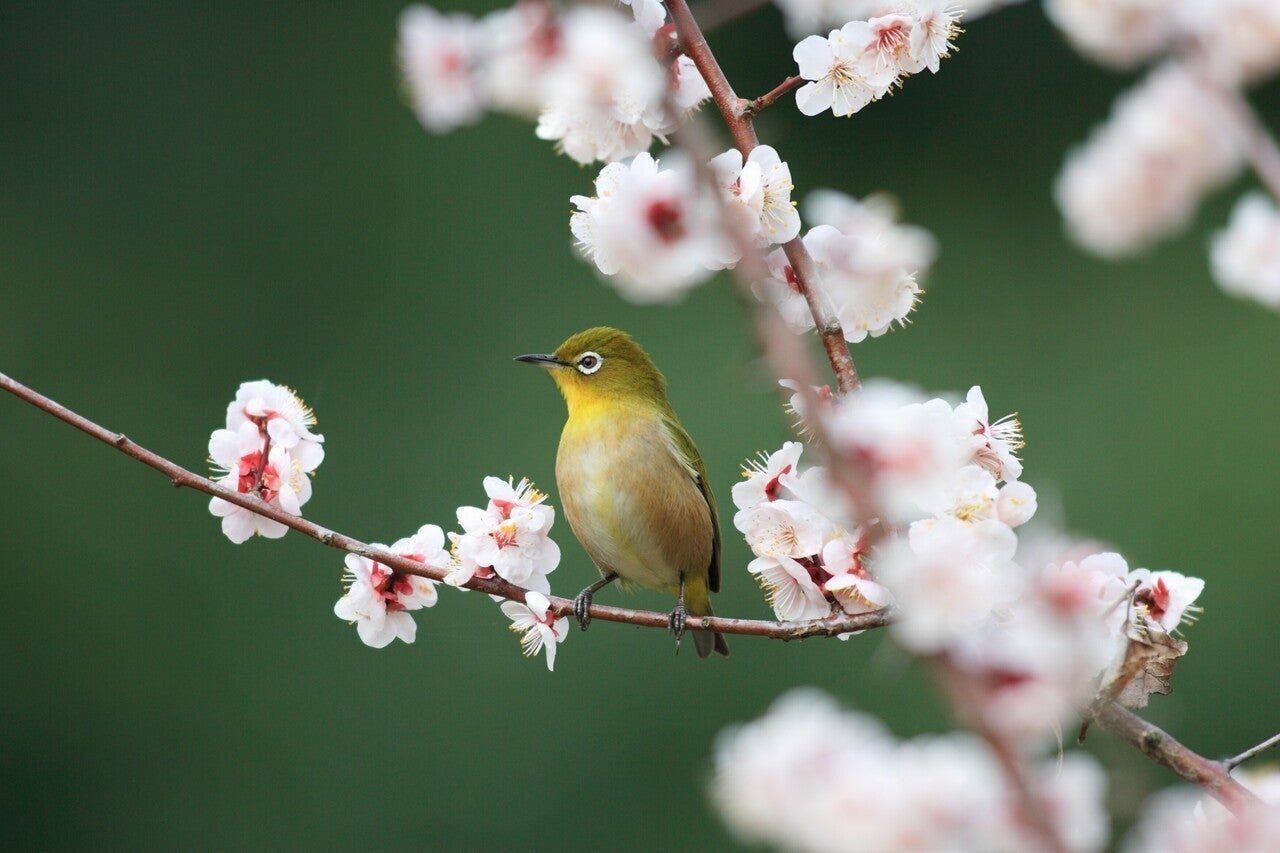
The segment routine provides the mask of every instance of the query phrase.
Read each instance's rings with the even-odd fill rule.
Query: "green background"
[[[739,460],[788,436],[727,281],[717,278],[676,310],[629,306],[569,253],[568,196],[588,190],[594,173],[557,156],[522,123],[499,117],[446,137],[427,136],[399,100],[391,52],[399,3],[4,3],[0,9],[0,369],[191,468],[203,468],[206,440],[241,380],[264,377],[296,386],[318,413],[328,452],[305,515],[359,537],[387,542],[431,521],[449,527],[456,505],[481,502],[483,475],[527,475],[549,488],[563,407],[546,376],[509,360],[599,322],[632,330],[667,372],[674,404],[703,450],[726,517]],[[732,844],[706,803],[712,739],[726,724],[756,716],[785,687],[812,683],[885,718],[903,736],[948,725],[928,682],[879,637],[785,644],[738,637],[727,661],[673,655],[668,636],[601,623],[562,646],[557,673],[523,659],[500,611],[481,596],[447,592],[421,618],[417,644],[372,651],[333,616],[342,556],[300,536],[229,545],[199,495],[174,491],[160,476],[12,399],[2,399],[0,520],[8,574],[0,610],[0,799],[7,841],[26,846],[340,847],[714,849]],[[1019,409],[1028,435],[1027,477],[1041,492],[1043,512],[1118,545],[1133,563],[1205,576],[1204,612],[1170,697],[1156,699],[1151,716],[1209,755],[1230,753],[1275,731],[1280,714],[1276,683],[1280,317],[1223,296],[1208,279],[1205,243],[1247,181],[1208,201],[1194,229],[1134,262],[1102,264],[1067,244],[1049,190],[1066,150],[1100,120],[1128,80],[1078,60],[1032,4],[972,23],[954,59],[851,120],[804,119],[786,102],[759,121],[761,136],[784,153],[799,188],[888,189],[941,240],[942,254],[912,327],[854,347],[863,375],[902,378],[939,391],[982,384],[996,414]],[[713,34],[724,67],[743,94],[761,93],[793,70],[776,11],[764,10]],[[1168,776],[1099,732],[1090,741],[1112,770],[1114,806],[1121,815]],[[767,606],[744,570],[747,549],[729,530],[721,614],[764,617]],[[561,520],[557,592],[573,593],[595,574]],[[1254,93],[1264,115],[1280,116],[1280,87]],[[663,598],[642,592],[631,603],[667,609]]]

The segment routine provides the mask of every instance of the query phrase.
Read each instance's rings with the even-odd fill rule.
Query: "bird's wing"
[[[713,532],[712,554],[708,568],[708,586],[712,592],[718,592],[720,587],[720,570],[722,545],[717,506],[709,484],[704,462],[694,442],[674,415],[664,415],[664,422],[667,432],[669,449],[697,486],[709,509]]]

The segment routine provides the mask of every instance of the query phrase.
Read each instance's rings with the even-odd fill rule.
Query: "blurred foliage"
[[[740,459],[787,437],[786,425],[726,282],[703,286],[678,310],[636,308],[621,301],[568,251],[568,195],[588,190],[593,173],[554,155],[526,124],[499,118],[447,137],[427,137],[398,98],[391,51],[398,3],[8,3],[0,16],[0,369],[194,469],[238,382],[262,376],[297,386],[318,413],[329,451],[306,515],[366,539],[389,541],[481,499],[484,474],[527,475],[550,487],[563,406],[546,377],[509,361],[590,324],[611,323],[636,333],[668,374],[675,404],[705,455],[726,516]],[[7,840],[18,846],[337,847],[720,849],[731,843],[705,801],[713,736],[795,684],[819,684],[907,735],[949,725],[925,678],[878,637],[785,644],[738,638],[728,661],[673,657],[669,637],[602,623],[566,642],[556,674],[523,659],[502,615],[482,596],[451,594],[421,616],[418,644],[372,652],[332,615],[342,558],[298,536],[231,547],[197,495],[173,492],[159,476],[12,400],[0,400],[0,434],[8,451],[0,509],[10,568],[0,623],[0,764]],[[803,119],[785,102],[760,120],[760,133],[790,160],[797,186],[896,192],[909,219],[935,231],[944,250],[913,326],[854,349],[861,372],[957,391],[981,382],[996,413],[1018,408],[1028,433],[1028,477],[1073,528],[1115,542],[1134,563],[1206,576],[1205,611],[1171,697],[1157,699],[1150,715],[1211,756],[1234,751],[1274,731],[1280,710],[1275,678],[1258,671],[1276,651],[1276,585],[1280,318],[1220,295],[1207,278],[1206,233],[1223,222],[1234,192],[1210,200],[1192,231],[1129,263],[1101,264],[1066,244],[1049,189],[1065,151],[1102,118],[1126,80],[1082,63],[1029,3],[971,25],[955,58],[852,120]],[[763,10],[712,35],[741,93],[762,93],[790,71],[790,50],[774,10]],[[1167,776],[1096,732],[1090,740],[1114,771],[1114,801],[1122,813]],[[720,613],[763,617],[766,606],[744,570],[747,550],[730,530]],[[557,591],[572,594],[595,573],[564,526]],[[1275,86],[1255,97],[1266,116],[1280,112]],[[662,597],[639,593],[631,602],[666,609]]]

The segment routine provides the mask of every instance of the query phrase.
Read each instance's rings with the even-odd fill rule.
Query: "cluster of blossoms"
[[[255,495],[273,507],[298,515],[312,493],[310,478],[324,458],[323,437],[310,431],[316,424],[315,416],[292,389],[263,380],[244,382],[227,408],[225,428],[215,430],[209,439],[208,451],[218,485],[241,493]],[[273,539],[283,537],[288,528],[283,524],[215,497],[208,506],[211,514],[222,519],[222,532],[234,543],[241,544],[256,534]]]
[[[446,584],[461,588],[474,578],[499,578],[529,590],[524,603],[493,597],[512,621],[512,630],[522,635],[521,644],[526,656],[545,649],[548,668],[553,669],[556,646],[567,636],[567,619],[555,617],[550,604],[548,575],[558,566],[561,551],[550,535],[555,510],[545,503],[546,496],[524,480],[515,485],[510,481],[488,476],[483,482],[489,502],[484,508],[465,506],[456,510],[461,533],[448,533],[450,547],[446,549],[446,534],[438,525],[423,525],[415,535],[392,544],[372,546],[437,570]],[[371,647],[383,648],[397,638],[412,644],[417,633],[412,611],[435,605],[438,596],[433,579],[398,571],[367,557],[351,554],[346,559],[346,592],[334,607],[335,615],[356,625],[361,640]]]
[[[415,112],[428,130],[441,133],[479,120],[487,108],[536,119],[538,137],[556,142],[560,149],[579,163],[611,162],[638,154],[676,129],[681,116],[711,96],[709,90],[689,58],[677,52],[659,0],[636,0],[632,5],[634,22],[612,9],[583,6],[558,14],[544,0],[527,0],[478,20],[462,14],[444,15],[427,6],[411,6],[400,18],[399,56]]]
[[[799,42],[792,51],[801,77],[808,82],[796,92],[796,105],[803,114],[811,116],[830,110],[837,117],[851,116],[872,102],[889,94],[902,78],[928,69],[936,74],[941,61],[955,48],[952,40],[959,32],[960,11],[945,0],[908,0],[893,6],[883,14],[864,20],[850,20],[827,36],[811,35]]]
[[[1204,581],[1168,571],[1130,570],[1122,556],[1098,549],[1021,547],[1015,530],[1033,518],[1037,505],[1035,489],[1021,480],[1021,427],[1013,417],[992,421],[980,387],[955,404],[894,383],[878,382],[803,415],[819,419],[838,456],[856,468],[880,517],[859,519],[822,468],[800,469],[801,445],[793,442],[746,468],[746,479],[734,488],[735,523],[756,556],[748,569],[760,581],[779,620],[819,619],[835,612],[857,614],[893,603],[897,617],[890,631],[901,646],[924,659],[941,660],[963,674],[973,703],[1004,738],[1032,749],[1059,730],[1095,695],[1104,694],[1134,708],[1145,705],[1148,693],[1167,692],[1169,674],[1187,646],[1174,635],[1182,621],[1192,618]],[[879,539],[869,548],[867,530],[881,527]]]
[[[1204,195],[1230,181],[1241,168],[1251,130],[1239,90],[1280,71],[1280,4],[1270,0],[1046,0],[1048,15],[1082,53],[1106,65],[1126,69],[1166,55],[1173,55],[1117,103],[1108,122],[1069,155],[1056,187],[1056,198],[1071,235],[1085,249],[1108,258],[1136,253],[1186,227]],[[1216,240],[1212,270],[1222,289],[1274,307],[1278,306],[1274,255],[1258,248],[1267,213],[1256,201],[1242,200],[1227,235]]]
[[[870,716],[841,710],[825,694],[796,690],[779,699],[763,718],[723,733],[717,744],[712,796],[731,830],[744,841],[766,842],[781,849],[803,851],[885,851],[946,850],[1020,851],[1044,849],[1041,840],[1025,819],[1019,799],[987,745],[964,733],[899,741]],[[1029,794],[1066,851],[1083,853],[1102,849],[1109,833],[1105,807],[1106,777],[1096,760],[1074,751],[1063,758],[1044,761],[1028,775]]]

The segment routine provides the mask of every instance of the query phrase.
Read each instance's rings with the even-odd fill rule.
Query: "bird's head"
[[[649,356],[629,334],[610,327],[594,327],[571,336],[552,353],[521,355],[514,360],[546,367],[564,396],[571,411],[580,406],[623,400],[662,403],[666,400],[665,380]]]

